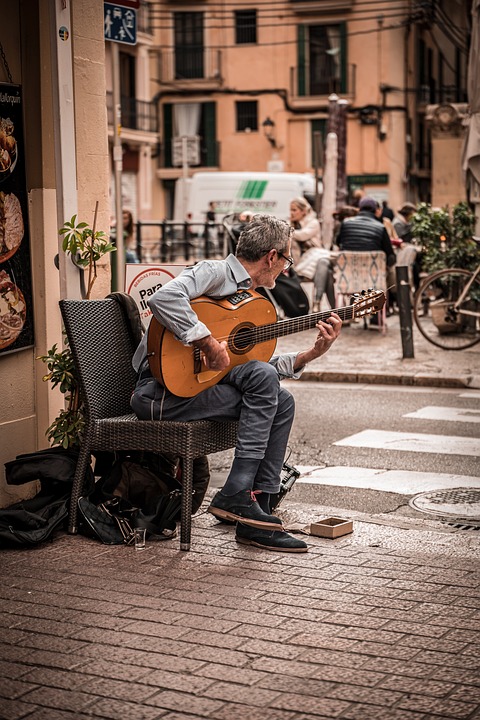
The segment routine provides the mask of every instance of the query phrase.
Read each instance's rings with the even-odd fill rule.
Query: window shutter
[[[305,39],[306,29],[304,24],[298,25],[297,48],[297,88],[298,96],[305,96],[306,92],[305,81]]]
[[[163,137],[164,159],[164,167],[173,167],[172,158],[172,135],[173,131],[172,110],[172,104],[167,103],[163,105]]]
[[[346,23],[344,22],[339,23],[340,41],[340,45],[341,51],[340,55],[341,59],[340,77],[341,87],[341,91],[345,93],[352,89],[347,87],[348,80],[347,77],[347,44]]]
[[[208,167],[216,166],[218,165],[217,154],[216,129],[216,102],[208,102],[203,104],[203,115],[205,150],[205,160],[204,165]]]

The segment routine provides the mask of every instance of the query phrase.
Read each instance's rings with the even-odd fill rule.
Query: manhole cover
[[[471,520],[480,520],[480,489],[466,488],[454,488],[452,489],[435,491],[421,494],[411,499],[409,504],[414,508],[422,512],[442,516],[453,516],[456,518],[463,518]]]

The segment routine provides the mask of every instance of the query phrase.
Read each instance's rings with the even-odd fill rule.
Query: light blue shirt
[[[244,267],[232,253],[225,260],[205,260],[191,267],[186,268],[181,274],[164,285],[148,301],[148,305],[156,319],[171,332],[185,345],[190,345],[195,341],[211,334],[206,325],[200,321],[190,304],[191,300],[203,295],[220,299],[230,296],[241,290],[248,290],[252,285],[252,280]],[[294,371],[294,364],[298,353],[291,353],[273,357],[270,361],[276,368],[280,378],[299,378],[304,368]],[[146,332],[134,355],[132,365],[137,372],[146,368],[147,350],[147,334]]]

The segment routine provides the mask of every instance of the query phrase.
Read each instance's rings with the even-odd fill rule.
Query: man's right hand
[[[230,358],[227,351],[227,342],[225,341],[219,342],[210,335],[197,341],[194,344],[203,352],[203,359],[207,368],[211,370],[216,370],[220,371],[226,369],[230,364]]]

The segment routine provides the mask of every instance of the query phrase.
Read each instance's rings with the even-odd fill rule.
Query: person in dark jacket
[[[395,279],[394,266],[397,259],[385,226],[376,218],[377,202],[374,198],[367,196],[360,201],[358,215],[347,218],[342,222],[337,239],[337,244],[340,250],[359,252],[371,252],[382,251],[386,254],[387,270],[387,287],[395,285]]]

